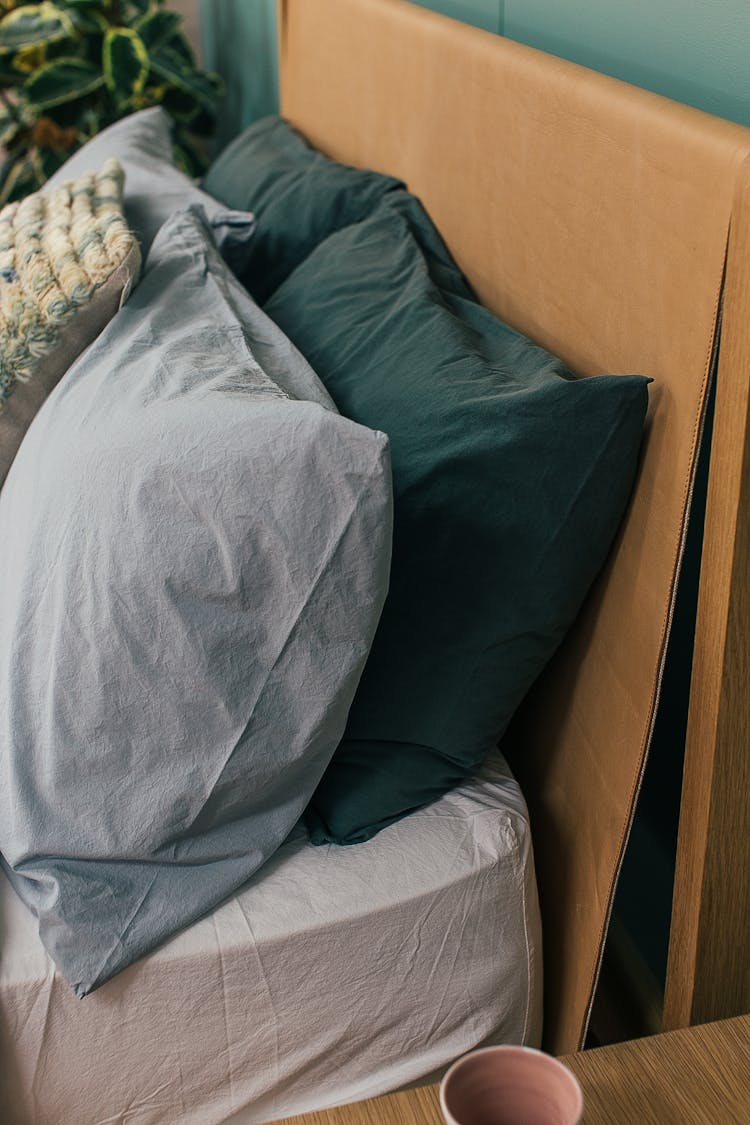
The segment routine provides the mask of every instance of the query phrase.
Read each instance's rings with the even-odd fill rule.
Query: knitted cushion
[[[109,160],[101,170],[6,206],[0,213],[0,486],[32,419],[51,390],[80,353],[92,342],[125,300],[140,269],[140,249],[122,214],[123,172],[116,160]]]

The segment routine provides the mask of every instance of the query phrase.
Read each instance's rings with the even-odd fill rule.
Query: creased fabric
[[[201,212],[184,212],[168,220],[153,247],[143,281],[127,305],[49,397],[22,445],[0,498],[0,847],[14,888],[38,917],[41,940],[80,996],[236,891],[276,849],[296,823],[338,742],[386,593],[392,505],[386,437],[348,421],[326,407],[290,396],[315,376],[287,343],[288,390],[271,380],[249,343],[260,335],[271,350],[272,330],[222,262]]]
[[[427,1076],[467,1050],[486,1042],[539,1042],[541,1031],[541,937],[528,816],[519,788],[499,755],[492,757],[479,776],[356,848],[313,847],[300,825],[243,889],[226,903],[111,980],[80,1004],[57,974],[36,935],[33,920],[0,874],[0,910],[4,931],[0,970],[0,1116],[4,1125],[100,1125],[126,1121],[131,1125],[247,1125],[375,1095]]]
[[[234,219],[243,213],[232,211],[201,189],[177,167],[173,158],[170,115],[160,106],[154,106],[128,115],[95,135],[69,158],[45,184],[47,190],[97,169],[108,159],[117,159],[125,172],[124,212],[130,226],[139,239],[144,259],[163,223],[176,211],[195,205],[202,206],[210,222],[217,225],[217,239],[225,258],[229,258],[222,244],[225,239],[232,245],[233,267],[243,265],[254,227],[246,222],[237,224]]]

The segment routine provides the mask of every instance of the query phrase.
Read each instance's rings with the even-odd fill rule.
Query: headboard
[[[715,347],[722,290],[724,313],[696,643],[667,1012],[672,1024],[712,1015],[706,989],[710,943],[727,918],[701,891],[705,879],[719,877],[729,842],[719,822],[733,819],[743,834],[738,912],[750,894],[746,798],[740,802],[733,787],[739,769],[748,777],[749,706],[738,676],[747,660],[748,532],[736,519],[750,504],[746,440],[750,347],[750,131],[400,0],[280,0],[282,112],[315,146],[336,159],[398,175],[420,196],[482,301],[501,317],[563,358],[582,376],[633,371],[653,376],[649,420],[636,493],[612,555],[570,636],[532,694],[504,744],[530,806],[545,939],[545,1046],[560,1053],[582,1044],[598,973],[606,928],[656,711]],[[725,997],[750,986],[739,982],[750,951],[739,913],[726,940],[742,943],[734,967],[721,966]]]

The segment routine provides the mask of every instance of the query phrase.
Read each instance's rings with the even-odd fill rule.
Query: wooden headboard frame
[[[748,683],[750,456],[747,439],[750,327],[750,131],[400,0],[280,0],[282,112],[316,147],[339,160],[400,175],[422,199],[482,301],[497,314],[562,357],[580,374],[639,372],[653,375],[650,418],[636,494],[610,560],[567,641],[523,710],[506,745],[530,806],[545,938],[545,1045],[558,1053],[578,1048],[585,1032],[615,887],[654,722],[703,420],[723,285],[724,311],[693,674],[666,1011],[671,1026],[750,1008],[750,912],[750,693]]]

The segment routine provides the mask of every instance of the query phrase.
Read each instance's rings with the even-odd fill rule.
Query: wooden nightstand
[[[582,1083],[586,1105],[583,1125],[747,1125],[750,1121],[750,1015],[731,1019],[592,1050],[562,1058]],[[328,1110],[286,1119],[286,1125],[441,1125],[437,1084]]]

